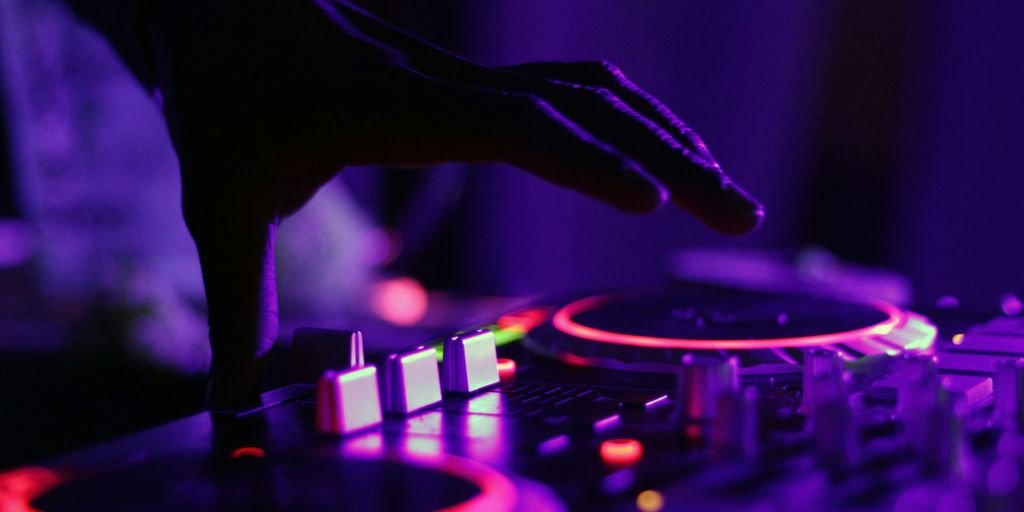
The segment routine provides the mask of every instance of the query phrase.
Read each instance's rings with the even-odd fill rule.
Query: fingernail
[[[636,197],[640,198],[637,202],[635,211],[643,213],[655,211],[661,208],[669,201],[670,195],[669,190],[639,165],[635,163],[627,162],[622,166],[621,171],[626,175],[625,179],[629,184]]]
[[[725,203],[729,208],[733,222],[728,231],[738,233],[747,233],[756,229],[764,222],[765,212],[764,206],[750,194],[732,182],[727,182],[722,184]]]

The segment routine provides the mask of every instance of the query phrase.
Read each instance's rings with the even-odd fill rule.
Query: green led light
[[[521,329],[500,329],[494,326],[493,330],[495,337],[496,346],[501,346],[519,341],[524,338],[526,333]]]
[[[499,347],[522,340],[525,336],[525,332],[520,329],[501,329],[495,324],[480,327],[480,329],[490,330],[494,333],[495,341],[495,345]],[[432,343],[437,354],[437,358],[439,362],[443,361],[443,352],[444,339],[432,341]],[[454,335],[457,335],[467,331],[460,331]]]

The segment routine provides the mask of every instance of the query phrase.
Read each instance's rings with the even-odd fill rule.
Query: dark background
[[[400,1],[363,2],[373,11],[471,59],[497,65],[536,60],[612,60],[699,131],[728,173],[766,203],[768,214],[763,230],[744,238],[724,238],[705,229],[681,212],[666,210],[650,216],[628,216],[504,166],[457,166],[426,172],[357,169],[344,177],[366,210],[381,224],[394,227],[414,242],[390,265],[390,272],[418,277],[428,288],[491,295],[536,293],[613,283],[645,283],[662,279],[671,253],[683,247],[743,247],[769,249],[820,246],[847,260],[894,269],[911,278],[917,303],[928,304],[944,293],[987,308],[1003,293],[1024,291],[1024,233],[1020,225],[1024,183],[1020,154],[1024,105],[1024,5],[1016,2],[954,3],[858,1],[852,0],[742,3],[513,0],[468,2]],[[55,302],[39,298],[32,261],[0,269],[0,426],[0,468],[20,463],[182,415],[199,407],[203,378],[157,372],[126,357],[118,347],[119,317],[100,301]],[[19,201],[8,144],[0,145],[0,216],[31,225]],[[429,215],[409,210],[426,188],[435,192]],[[0,121],[0,139],[9,140],[6,124]]]

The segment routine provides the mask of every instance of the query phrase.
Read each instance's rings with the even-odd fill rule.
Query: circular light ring
[[[381,460],[402,464],[407,464],[433,471],[467,482],[480,489],[479,493],[460,503],[441,509],[440,512],[467,512],[481,510],[507,512],[513,510],[518,499],[518,494],[514,483],[501,472],[477,461],[440,452],[427,454],[388,451],[381,455],[358,453],[353,459],[370,461]],[[38,472],[41,476],[34,473],[29,477],[20,470],[0,473],[0,505],[4,504],[4,499],[24,499],[27,507],[28,502],[56,487],[71,480],[71,473],[66,471],[66,476],[51,470],[40,468],[28,468]],[[4,494],[6,484],[7,490],[14,489],[19,490],[17,495],[8,496]],[[18,486],[10,485],[16,480],[20,482],[31,482],[31,485],[22,484]],[[20,504],[20,500],[12,503]]]
[[[441,509],[442,512],[466,512],[479,510],[498,511],[512,511],[517,500],[517,491],[511,480],[499,471],[477,461],[440,452],[427,454],[389,452],[384,459],[405,463],[440,472],[449,476],[469,482],[480,489],[480,493],[465,501],[452,506]]]
[[[621,296],[621,294],[611,293],[584,298],[571,303],[559,310],[552,318],[552,324],[557,330],[575,337],[609,344],[666,349],[703,350],[761,350],[769,348],[793,348],[829,345],[851,340],[875,336],[884,336],[904,323],[906,314],[894,305],[881,301],[864,301],[864,304],[877,309],[887,315],[886,319],[880,322],[866,327],[845,331],[831,333],[792,337],[748,339],[724,339],[720,340],[672,338],[630,334],[604,330],[583,325],[575,321],[573,317],[597,308]]]

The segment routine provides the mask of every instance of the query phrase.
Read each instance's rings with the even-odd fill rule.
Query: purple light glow
[[[16,221],[0,220],[0,268],[25,264],[35,252],[36,247],[35,238],[26,223]]]
[[[1018,316],[1024,309],[1024,304],[1018,297],[1013,294],[1006,294],[1001,297],[1000,306],[1003,313],[1008,316]]]

